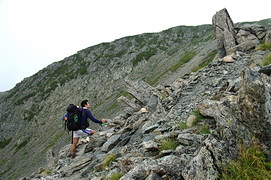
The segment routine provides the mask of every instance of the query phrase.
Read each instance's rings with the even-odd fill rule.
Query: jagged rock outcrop
[[[265,37],[265,43],[271,43],[271,29],[268,29]]]
[[[238,51],[246,52],[256,48],[256,46],[262,42],[268,42],[270,38],[267,38],[270,36],[267,31],[266,27],[256,24],[251,24],[240,27],[235,27],[232,20],[229,15],[227,9],[223,9],[219,11],[213,16],[213,21],[215,36],[217,40],[217,46],[219,57],[222,58],[228,55],[231,55]]]
[[[261,72],[267,72],[260,69],[259,72],[248,69],[241,72],[243,80],[239,91],[238,98],[238,108],[240,115],[239,121],[243,122],[246,125],[250,127],[250,130],[261,142],[264,145],[266,153],[271,156],[270,148],[271,148],[271,106],[271,100],[270,96],[271,90],[270,86],[271,84],[270,74],[258,73]],[[270,66],[268,66],[268,67],[270,71]]]
[[[235,46],[236,46],[236,41],[235,36],[234,25],[232,20],[227,10],[225,9],[223,9],[219,11],[213,16],[212,22],[214,26],[215,35],[217,42],[217,46],[219,57],[221,58],[232,53],[231,49]]]

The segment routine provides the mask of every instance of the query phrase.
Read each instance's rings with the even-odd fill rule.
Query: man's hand
[[[106,119],[102,119],[102,123],[107,123],[107,120]]]

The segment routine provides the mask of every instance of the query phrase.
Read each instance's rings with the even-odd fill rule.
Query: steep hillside
[[[108,118],[112,117],[124,108],[118,106],[116,99],[122,95],[127,95],[124,84],[124,79],[139,80],[143,80],[151,85],[155,85],[166,80],[174,74],[187,73],[203,59],[210,56],[215,57],[215,45],[212,33],[212,25],[203,25],[201,26],[192,27],[184,26],[176,27],[157,33],[148,33],[119,39],[109,43],[103,43],[85,49],[58,62],[52,64],[30,77],[26,78],[14,88],[2,96],[0,102],[0,127],[1,131],[0,138],[3,157],[0,164],[2,177],[14,178],[29,173],[44,164],[45,160],[45,154],[52,146],[57,152],[60,147],[69,142],[70,137],[63,129],[63,124],[59,119],[62,117],[66,107],[70,103],[78,104],[84,99],[89,99],[93,107],[93,113],[99,118],[103,117]],[[183,71],[178,70],[191,59],[194,63]]]
[[[60,149],[59,156],[54,155],[50,150],[47,154],[47,166],[23,179],[63,179],[67,180],[82,179],[100,180],[105,179],[113,179],[128,180],[135,179],[158,180],[167,179],[171,180],[234,179],[271,179],[271,166],[271,124],[270,117],[271,101],[270,97],[271,89],[271,62],[270,58],[271,54],[271,31],[257,25],[247,26],[247,24],[232,35],[234,39],[240,37],[240,31],[243,35],[241,43],[231,47],[227,46],[226,52],[233,53],[229,50],[234,49],[234,53],[221,58],[217,57],[211,62],[205,60],[189,74],[185,74],[172,82],[154,87],[141,80],[133,80],[125,79],[127,92],[137,101],[122,96],[119,101],[126,105],[125,109],[109,121],[109,126],[99,128],[98,133],[85,139],[81,139],[78,148],[78,156],[73,159],[69,156],[70,152],[69,144]],[[249,48],[241,44],[252,41],[258,43],[256,38],[260,41],[256,48]],[[223,28],[223,23],[214,21],[214,25],[220,24],[223,30],[217,33],[228,33],[228,23]],[[251,34],[243,32],[249,28]],[[222,16],[227,15],[226,11],[222,11]],[[223,34],[216,34],[220,38]],[[266,63],[270,65],[260,66]],[[199,70],[205,64],[209,64]]]

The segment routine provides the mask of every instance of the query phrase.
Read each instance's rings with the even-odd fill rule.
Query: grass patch
[[[40,173],[45,173],[47,175],[51,175],[52,173],[52,169],[45,169]]]
[[[125,174],[121,173],[114,173],[116,174],[112,174],[110,178],[107,179],[109,180],[118,180]]]
[[[215,51],[210,52],[203,60],[198,66],[192,69],[192,72],[196,72],[203,68],[213,61],[213,60],[217,53],[217,50],[213,50]]]
[[[271,64],[271,54],[268,54],[264,59],[261,64],[264,66],[266,66],[270,64]]]
[[[108,154],[100,165],[98,169],[100,169],[101,170],[110,165],[110,163],[116,160],[116,155],[114,154]]]
[[[184,56],[175,64],[159,74],[155,76],[147,78],[145,81],[149,84],[153,86],[154,85],[160,80],[162,76],[163,76],[170,71],[174,73],[179,68],[184,64],[190,61],[196,54],[195,52],[186,52]]]
[[[165,71],[159,74],[158,76],[154,77],[150,77],[147,79],[145,81],[152,86],[156,84],[160,79],[160,78],[166,74],[169,70],[165,70]]]
[[[144,60],[148,61],[150,58],[151,57],[157,53],[157,50],[154,48],[149,48],[149,49],[140,53],[131,61],[133,65],[134,66],[138,65],[137,64],[143,60]]]
[[[12,138],[7,138],[9,139],[6,139],[2,141],[0,141],[0,149],[3,149],[4,148],[11,142]]]
[[[17,100],[14,104],[17,105],[21,105],[22,104],[30,98],[36,95],[36,93],[34,92],[32,93],[31,93]]]
[[[15,152],[17,152],[21,149],[26,146],[29,140],[27,139],[25,140],[18,145],[15,150]]]
[[[211,133],[207,125],[203,123],[200,127],[199,130],[200,133],[203,134],[211,134]]]
[[[180,67],[184,64],[190,61],[196,54],[195,52],[186,52],[184,56],[179,60],[179,62],[174,65],[169,69],[173,72],[174,72]]]
[[[242,146],[239,151],[239,157],[237,160],[230,162],[228,166],[226,166],[222,175],[222,179],[225,180],[231,180],[236,179],[240,180],[247,179],[271,179],[271,162],[267,162],[264,153],[261,151],[259,146],[254,144],[253,146],[249,147]]]
[[[200,113],[198,110],[194,110],[196,111],[193,111],[193,115],[194,114],[196,118],[193,122],[192,126],[196,125],[197,123],[203,119],[203,115],[201,114]]]
[[[7,159],[4,159],[0,160],[0,167],[5,165],[8,161]]]
[[[271,50],[271,43],[263,43],[259,45],[258,45],[256,49],[259,50],[266,51],[267,50]]]
[[[167,138],[169,139],[167,139],[161,140],[160,144],[161,143],[159,150],[161,151],[166,150],[175,150],[180,144],[180,142],[175,139],[171,138]]]
[[[187,124],[184,122],[180,122],[178,125],[181,130],[186,129],[188,128]]]
[[[117,95],[117,99],[118,98],[122,96],[126,97],[126,98],[131,100],[132,98],[133,100],[133,96],[128,92],[126,91],[122,91]]]

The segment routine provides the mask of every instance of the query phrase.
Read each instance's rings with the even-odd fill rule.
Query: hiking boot
[[[71,156],[72,160],[73,159],[78,155],[76,153],[72,153]]]

